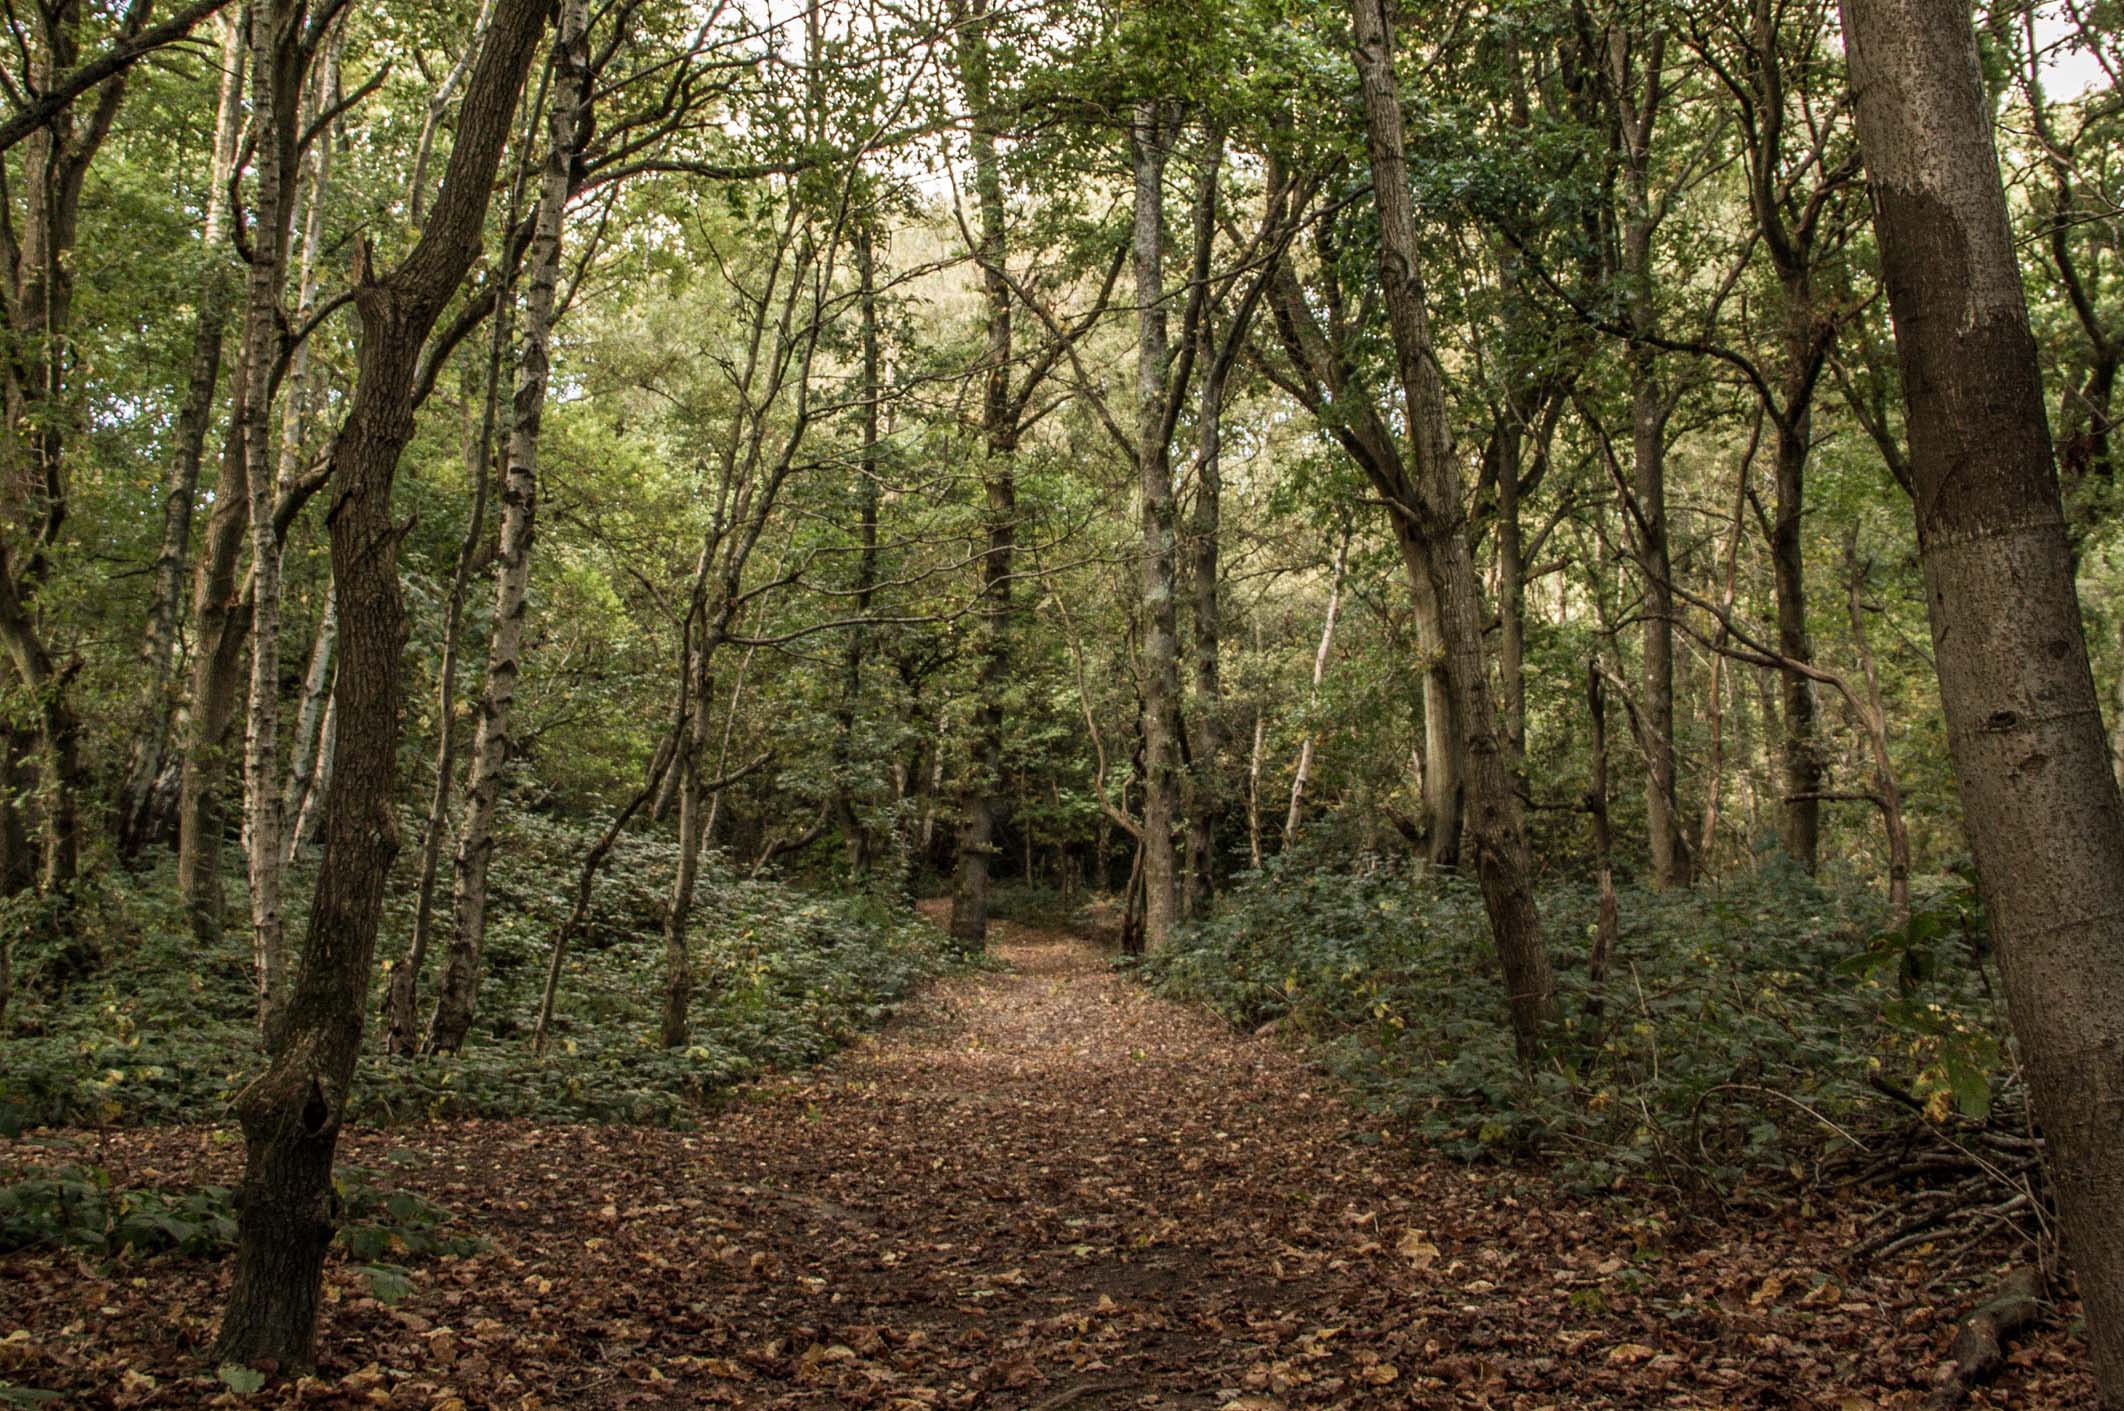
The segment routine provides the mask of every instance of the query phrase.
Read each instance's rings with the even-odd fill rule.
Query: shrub
[[[496,857],[478,1020],[462,1056],[405,1061],[367,1054],[353,1097],[355,1120],[381,1123],[469,1116],[680,1124],[719,1093],[764,1070],[806,1066],[887,1017],[902,995],[948,962],[936,932],[907,909],[873,898],[818,898],[776,881],[739,880],[711,856],[695,904],[693,1042],[668,1052],[654,1042],[663,960],[660,910],[673,849],[659,840],[629,840],[616,854],[567,962],[546,1058],[528,1053],[552,934],[570,909],[575,868],[587,842],[582,832],[527,813],[515,818]],[[257,1062],[247,936],[236,928],[202,948],[177,913],[166,874],[113,882],[93,922],[101,967],[88,977],[19,995],[0,1034],[0,1134],[42,1125],[153,1124],[218,1120]],[[410,877],[387,901],[379,992],[411,919]]]
[[[1310,1047],[1371,1111],[1461,1159],[1544,1153],[1586,1186],[1641,1174],[1673,1184],[1727,1183],[1787,1165],[1880,1102],[1876,1080],[1906,1086],[1931,1103],[1980,1107],[2001,1053],[2002,1016],[1992,1000],[1967,887],[1954,878],[1935,881],[1906,930],[1884,936],[1876,897],[1772,863],[1722,885],[1665,893],[1631,889],[1620,894],[1620,939],[1604,986],[1589,985],[1584,962],[1597,908],[1591,888],[1564,881],[1545,886],[1539,899],[1565,1013],[1559,1040],[1541,1066],[1527,1072],[1514,1057],[1481,898],[1465,879],[1387,860],[1336,872],[1271,862],[1143,968],[1164,993],[1204,1003],[1243,1028],[1275,1021]]]
[[[234,1247],[237,1217],[232,1192],[216,1185],[192,1188],[118,1187],[103,1168],[64,1163],[48,1167],[0,1169],[0,1253],[41,1246],[75,1248],[106,1255],[175,1253],[188,1256],[218,1257]],[[344,1165],[334,1173],[340,1208],[336,1241],[351,1259],[366,1263],[394,1257],[462,1256],[486,1247],[482,1239],[455,1231],[449,1211],[409,1191],[387,1191],[375,1184],[376,1171]]]

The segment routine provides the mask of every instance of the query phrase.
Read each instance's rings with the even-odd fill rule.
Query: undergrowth
[[[1771,863],[1743,877],[1685,892],[1622,891],[1619,941],[1603,985],[1590,983],[1586,963],[1598,902],[1590,885],[1554,882],[1539,893],[1543,929],[1558,970],[1562,1023],[1546,1059],[1529,1071],[1515,1058],[1480,894],[1466,879],[1393,862],[1333,870],[1274,862],[1238,883],[1212,914],[1142,966],[1164,993],[1205,1004],[1241,1028],[1274,1024],[1306,1045],[1369,1109],[1421,1142],[1464,1160],[1543,1154],[1580,1186],[1604,1187],[1637,1177],[1685,1187],[1798,1171],[1888,1108],[1883,1086],[1912,1095],[1938,1117],[1955,1108],[1981,1117],[2005,1060],[2003,1011],[1993,998],[1973,895],[1958,877],[1928,879],[1908,927],[1884,932],[1885,909],[1876,895]]]
[[[904,906],[865,896],[818,897],[772,880],[740,880],[712,858],[705,864],[693,915],[694,994],[689,1047],[665,1051],[654,1040],[664,964],[661,911],[672,855],[669,843],[631,839],[617,851],[567,963],[545,1058],[529,1051],[551,937],[569,910],[575,865],[588,841],[578,830],[519,814],[496,852],[478,1022],[462,1056],[398,1061],[375,1051],[381,1025],[373,1018],[352,1107],[354,1121],[388,1123],[466,1116],[682,1124],[715,1095],[762,1071],[806,1066],[887,1017],[901,996],[947,963],[935,932]],[[197,944],[177,910],[167,871],[111,882],[82,906],[78,930],[93,960],[82,977],[53,982],[55,956],[21,955],[28,981],[0,1029],[0,1134],[35,1126],[160,1124],[217,1120],[258,1063],[247,938],[235,921],[212,947]],[[394,886],[378,951],[377,1001],[411,921],[411,884]],[[299,937],[304,917],[294,910],[288,930]]]

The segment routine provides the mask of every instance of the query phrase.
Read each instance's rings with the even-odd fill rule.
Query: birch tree
[[[431,1052],[457,1052],[471,1023],[485,915],[487,877],[504,770],[512,745],[512,719],[528,599],[537,504],[540,436],[551,368],[551,344],[564,222],[574,163],[588,115],[590,81],[585,0],[563,0],[554,55],[546,153],[527,271],[518,375],[513,400],[506,476],[503,484],[496,595],[485,675],[467,785],[466,809],[453,868],[453,928],[434,1013],[424,1045]]]

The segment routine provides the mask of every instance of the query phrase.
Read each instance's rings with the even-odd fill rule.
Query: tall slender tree
[[[982,484],[985,549],[980,561],[981,612],[976,623],[976,699],[956,844],[950,934],[961,947],[974,952],[984,947],[988,923],[988,889],[1002,794],[1001,760],[1010,656],[1011,588],[1018,516],[1015,461],[1025,400],[1013,396],[1013,297],[1007,272],[1007,216],[998,141],[1002,134],[992,69],[990,0],[964,0],[957,21],[955,49],[961,86],[970,117],[969,143],[977,217],[975,257],[980,267],[986,327],[982,363]]]
[[[405,622],[396,562],[402,530],[390,504],[398,461],[414,430],[413,404],[424,345],[477,256],[491,190],[544,15],[542,0],[499,0],[459,108],[457,133],[436,200],[411,251],[389,269],[375,269],[365,244],[356,262],[359,348],[353,397],[332,446],[332,555],[343,633],[338,760],[324,814],[324,853],[295,980],[265,1068],[240,1091],[234,1104],[246,1139],[235,1269],[215,1346],[221,1359],[239,1362],[268,1357],[285,1370],[313,1366],[322,1265],[336,1225],[331,1175],[368,1007],[376,935],[398,835],[394,804]]]
[[[573,188],[574,166],[589,116],[590,76],[586,0],[561,0],[550,85],[547,146],[529,255],[521,341],[502,492],[499,561],[489,649],[453,878],[453,928],[435,1008],[424,1045],[431,1052],[453,1053],[461,1049],[472,1021],[484,933],[487,873],[493,850],[504,768],[513,749],[513,714],[528,597],[539,485],[539,452],[551,366],[551,346],[566,207]]]
[[[1508,1012],[1519,1051],[1529,1060],[1541,1050],[1557,1012],[1554,980],[1533,895],[1533,866],[1525,816],[1500,739],[1482,639],[1485,618],[1469,545],[1442,378],[1432,339],[1417,240],[1392,32],[1383,0],[1352,0],[1353,39],[1378,224],[1378,270],[1410,441],[1407,468],[1396,460],[1393,477],[1378,487],[1391,506],[1398,538],[1434,594],[1443,635],[1444,661],[1468,768],[1469,840],[1504,978]]]
[[[2124,1148],[2115,1140],[2124,1084],[2124,809],[2109,761],[2084,633],[2039,372],[1969,10],[1923,0],[1843,0],[1843,30],[1907,405],[1916,523],[1948,738],[1980,886],[2083,1297],[2102,1405],[2124,1408]]]

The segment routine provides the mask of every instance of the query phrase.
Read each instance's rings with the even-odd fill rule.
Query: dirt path
[[[536,1407],[996,1407],[1038,1411],[1186,1407],[1825,1407],[1843,1411],[1915,1406],[1945,1335],[1941,1319],[1894,1270],[1846,1288],[1833,1272],[1834,1226],[1736,1230],[1707,1245],[1635,1216],[1627,1201],[1567,1199],[1535,1180],[1409,1157],[1375,1137],[1295,1055],[1145,993],[1075,939],[1004,926],[999,955],[1009,968],[940,983],[899,1023],[820,1072],[759,1088],[698,1134],[478,1122],[357,1137],[350,1159],[381,1167],[393,1150],[419,1159],[404,1178],[495,1240],[492,1252],[422,1267],[412,1296],[387,1310],[337,1274],[321,1372],[302,1404]],[[221,1275],[176,1269],[150,1283],[20,1256],[0,1263],[0,1335],[25,1326],[38,1351],[0,1367],[26,1385],[126,1356],[156,1388],[97,1387],[87,1404],[197,1405],[210,1391],[189,1351],[208,1337]],[[232,1147],[197,1131],[131,1137],[103,1157],[136,1177],[228,1178]],[[2035,1344],[1985,1404],[2066,1408],[2093,1404],[2061,1334]]]

